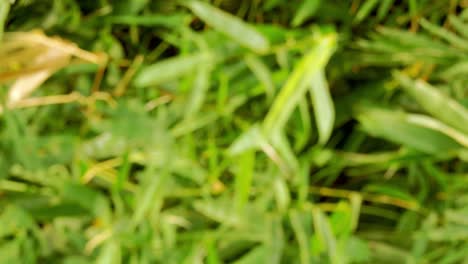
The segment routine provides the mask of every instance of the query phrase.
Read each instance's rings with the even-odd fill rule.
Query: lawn
[[[162,263],[166,264],[341,263],[468,263],[468,0],[165,0],[0,0],[0,263],[60,263],[69,264]]]

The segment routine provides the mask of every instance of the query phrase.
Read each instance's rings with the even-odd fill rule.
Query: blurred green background
[[[463,0],[211,0],[152,1],[148,0],[0,0],[0,104],[0,263],[132,263],[302,263],[468,263],[468,2]]]

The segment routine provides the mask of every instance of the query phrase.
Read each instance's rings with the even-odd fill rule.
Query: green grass
[[[468,6],[466,1],[448,0],[371,1],[273,0],[211,1],[85,0],[0,0],[0,99],[0,263],[209,263],[332,263],[468,263]],[[39,29],[45,33],[21,33]]]

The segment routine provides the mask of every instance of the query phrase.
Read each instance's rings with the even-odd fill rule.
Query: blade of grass
[[[244,256],[240,259],[234,262],[234,264],[251,264],[262,263],[266,263],[270,252],[268,252],[268,248],[266,246],[262,245],[256,247],[251,250]]]
[[[415,81],[404,75],[395,71],[394,76],[400,83],[408,94],[412,96],[421,106],[426,111],[443,122],[457,129],[466,134],[468,134],[468,110],[456,101],[441,92],[429,84],[421,80]]]
[[[313,223],[315,234],[322,246],[327,251],[330,262],[333,264],[343,263],[341,254],[338,251],[338,247],[336,238],[333,232],[329,222],[325,214],[319,208],[314,206],[312,209]]]
[[[151,211],[154,214],[159,212],[161,210],[165,196],[165,187],[170,174],[169,169],[170,171],[169,163],[168,165],[166,161],[166,167],[156,175],[152,174],[157,171],[150,166],[145,173],[145,179],[146,184],[140,186],[140,193],[138,193],[138,197],[136,199],[136,207],[133,214],[132,219],[132,225],[135,227],[143,221]]]
[[[305,0],[297,10],[291,23],[294,27],[300,26],[302,24],[308,19],[312,17],[316,12],[320,6],[321,4],[321,0]]]
[[[1,0],[0,3],[0,42],[3,38],[3,35],[4,31],[5,23],[7,19],[9,11],[10,11],[10,1],[8,0]]]
[[[100,253],[96,261],[96,264],[117,264],[121,263],[121,249],[119,244],[115,241],[108,241],[103,247],[100,251]]]
[[[428,117],[424,115],[419,115],[413,114],[408,116],[408,122],[414,124],[418,125],[438,131],[450,137],[456,141],[461,145],[468,148],[468,136],[454,129],[435,119]]]
[[[295,143],[293,148],[295,151],[299,151],[303,149],[309,141],[311,137],[312,133],[312,125],[311,121],[312,119],[309,110],[309,106],[306,99],[302,99],[299,103],[298,107],[299,109],[301,129],[297,131],[295,136],[296,138]]]
[[[435,25],[423,18],[419,22],[422,27],[431,33],[445,40],[449,43],[453,45],[453,46],[464,50],[468,50],[468,40],[466,40],[449,31],[443,27]]]
[[[270,70],[267,65],[266,65],[256,56],[252,55],[248,55],[247,57],[246,55],[245,61],[247,65],[254,74],[256,77],[262,84],[265,90],[266,95],[269,100],[272,100],[275,92],[275,87]]]
[[[204,2],[193,0],[182,3],[187,7],[196,15],[205,22],[216,30],[225,34],[241,45],[258,53],[263,53],[269,50],[270,46],[266,38],[251,25],[243,21],[239,18],[223,11]]]
[[[190,18],[186,15],[179,14],[173,15],[164,15],[158,14],[160,15],[150,15],[140,16],[126,15],[114,16],[106,17],[105,21],[112,24],[133,25],[154,27],[155,26],[162,26],[170,28],[175,27],[180,27],[181,25],[188,24]]]
[[[111,212],[108,201],[101,193],[97,191],[86,186],[67,182],[62,188],[62,196],[68,200],[76,203],[82,207],[88,210],[96,217],[97,217],[106,224],[109,224],[111,221]]]
[[[381,1],[381,2],[377,12],[377,16],[378,20],[381,20],[385,18],[385,16],[387,16],[391,8],[395,1],[396,0],[385,0]]]
[[[450,23],[458,33],[462,35],[463,37],[468,38],[468,24],[464,23],[460,18],[454,15],[450,15],[449,17],[449,21]]]
[[[425,153],[435,154],[435,155],[444,153],[445,154],[452,152],[461,148],[462,147],[449,137],[437,131],[413,124],[408,121],[408,115],[403,112],[392,111],[375,108],[368,108],[360,111],[357,118],[361,123],[365,131],[374,136],[381,137],[396,143],[398,143]]]
[[[417,0],[409,0],[408,2],[409,7],[409,11],[410,15],[414,18],[416,16],[419,9],[418,2]]]
[[[285,165],[287,165],[287,170],[282,172],[289,176],[291,176],[297,172],[299,168],[299,162],[287,138],[284,133],[277,133],[272,136],[270,140],[275,149],[277,150],[281,157],[285,162]]]
[[[305,93],[310,84],[307,77],[315,74],[326,66],[327,63],[334,50],[335,44],[335,35],[329,35],[320,38],[315,46],[303,58],[294,69],[291,75],[282,89],[275,99],[272,106],[264,120],[264,130],[270,135],[277,133],[283,128],[295,108]]]
[[[310,242],[309,244],[310,236],[309,232],[306,231],[306,227],[310,225],[310,223],[304,223],[304,219],[304,215],[299,213],[296,209],[289,212],[289,219],[298,243],[299,245],[300,259],[300,263],[305,264],[310,263]]]
[[[240,164],[239,172],[237,174],[235,180],[235,204],[238,211],[242,212],[249,199],[251,189],[252,185],[252,181],[254,173],[255,159],[255,151],[247,151],[241,155],[239,164]]]
[[[142,67],[142,70],[138,73],[133,82],[135,86],[140,87],[145,87],[157,85],[170,81],[177,79],[186,75],[194,72],[197,68],[202,67],[206,67],[206,64],[210,62],[210,55],[203,53],[194,54],[185,56],[179,56],[164,60],[150,66]]]
[[[380,2],[377,0],[366,0],[361,6],[357,12],[355,17],[354,19],[355,23],[359,23],[363,21],[366,17],[367,18],[372,11],[377,5]]]
[[[204,102],[210,87],[211,79],[210,81],[211,73],[211,67],[208,65],[204,65],[206,66],[200,68],[196,73],[191,94],[189,99],[185,113],[185,118],[188,118],[194,116],[198,113]]]
[[[291,202],[291,198],[289,189],[286,183],[286,182],[281,176],[277,175],[273,183],[273,188],[275,196],[276,203],[277,205],[278,211],[283,212],[287,211]]]
[[[315,118],[317,123],[319,138],[319,143],[324,144],[328,141],[331,136],[334,125],[335,115],[335,110],[334,106],[333,101],[330,94],[324,71],[323,70],[315,73],[311,78],[311,84],[310,89],[311,99],[313,103],[314,109]]]
[[[260,127],[256,124],[252,125],[250,129],[242,133],[230,146],[227,151],[228,154],[232,156],[239,155],[247,151],[254,150],[261,150],[279,167],[281,171],[287,175],[291,172],[291,167],[287,165],[284,159],[278,152],[269,142],[267,138],[264,135]],[[288,157],[295,162],[296,160],[293,154],[291,158],[291,155],[289,149],[285,150],[286,155],[290,154]]]

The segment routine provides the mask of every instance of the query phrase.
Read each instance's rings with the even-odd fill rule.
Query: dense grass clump
[[[0,263],[210,263],[335,263],[468,263],[468,2],[460,0],[349,0],[208,0],[151,1],[147,0],[0,0]]]

